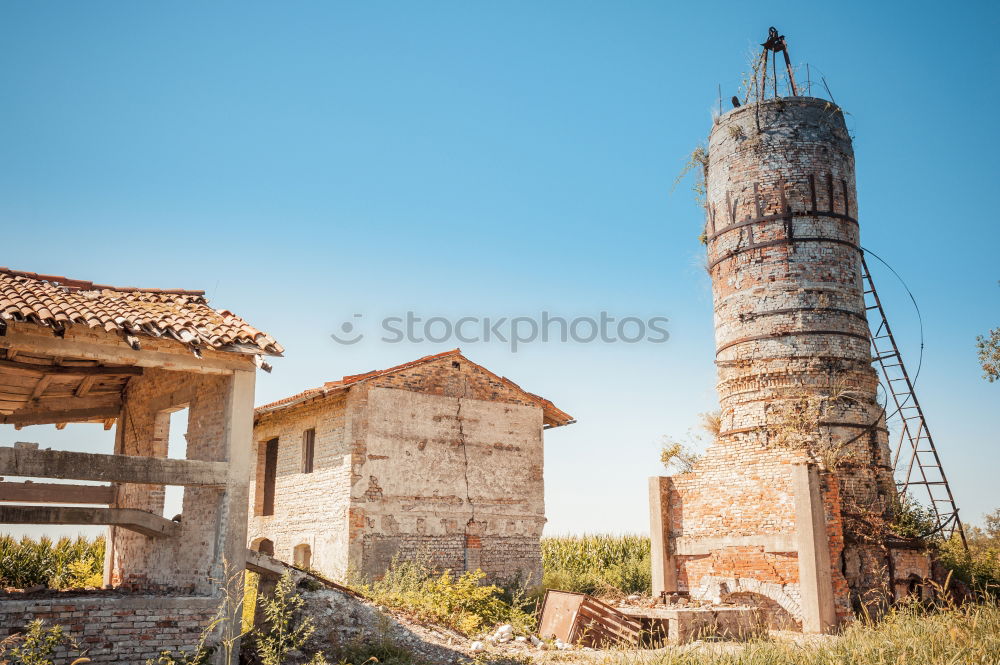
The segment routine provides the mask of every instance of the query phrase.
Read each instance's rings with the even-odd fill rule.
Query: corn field
[[[26,537],[17,540],[9,536],[0,536],[0,586],[22,589],[38,585],[60,589],[90,587],[100,587],[102,582],[105,542],[103,536],[92,540],[81,537],[75,539],[61,538],[55,542],[44,536],[37,540]]]
[[[648,536],[630,535],[617,536],[596,534],[592,535],[549,537],[543,538],[541,544],[544,574],[543,585],[548,588],[582,592],[605,596],[618,596],[636,593],[649,593],[651,582],[650,553],[650,540]]]

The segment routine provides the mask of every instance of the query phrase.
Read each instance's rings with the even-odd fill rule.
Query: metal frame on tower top
[[[795,81],[793,68],[791,64],[787,43],[784,35],[779,34],[778,30],[773,26],[769,28],[768,40],[761,44],[762,48],[760,59],[760,81],[755,70],[753,85],[748,87],[744,100],[744,104],[749,100],[754,88],[758,91],[757,101],[765,100],[767,93],[768,52],[770,51],[773,71],[773,97],[778,98],[778,81],[776,56],[779,51],[783,54],[788,80],[789,88],[793,96],[798,96],[798,89]]]

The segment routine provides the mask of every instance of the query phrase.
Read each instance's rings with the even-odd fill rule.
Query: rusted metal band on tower
[[[745,313],[740,315],[740,322],[744,323],[748,320],[755,320],[759,318],[788,314],[793,314],[801,312],[818,313],[837,313],[855,317],[862,321],[867,325],[867,318],[865,313],[842,308],[820,307],[810,307],[805,306],[799,307],[778,309],[761,312],[757,312]]]
[[[729,342],[718,347],[716,354],[717,356],[727,349],[739,344],[767,340],[772,340],[790,336],[815,335],[836,335],[850,337],[858,339],[868,343],[870,339],[868,334],[861,334],[848,331],[838,330],[799,330],[795,331],[778,332],[740,338]]]
[[[760,223],[764,223],[776,221],[791,221],[796,217],[825,217],[851,223],[856,226],[859,226],[859,222],[851,216],[830,211],[818,211],[813,210],[806,211],[779,213],[769,215],[765,215],[746,220],[726,226],[707,237],[706,242],[711,242],[723,235],[734,230]]]
[[[744,253],[748,251],[769,247],[794,244],[804,242],[823,242],[844,245],[856,250],[859,254],[863,255],[863,251],[861,247],[855,243],[846,240],[824,237],[794,237],[790,238],[785,238],[759,243],[754,243],[738,249],[731,250],[725,255],[711,262],[708,266],[709,272],[720,263]]]

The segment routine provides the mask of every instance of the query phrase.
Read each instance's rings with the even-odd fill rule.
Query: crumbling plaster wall
[[[481,568],[494,580],[541,580],[540,536],[545,522],[544,509],[542,410],[534,401],[491,374],[451,356],[357,383],[348,390],[304,405],[258,417],[254,435],[256,470],[251,494],[250,547],[265,537],[275,543],[275,557],[291,563],[295,544],[311,544],[314,569],[337,579],[353,573],[379,577],[397,553],[404,558],[427,557],[433,565],[458,571]],[[271,438],[279,437],[275,511],[274,517],[255,517],[263,471],[262,446]],[[302,431],[316,427],[316,462],[313,474],[301,474]]]
[[[540,538],[544,520],[544,500],[542,478],[542,415],[540,407],[498,403],[467,398],[432,395],[375,386],[367,394],[367,429],[363,459],[351,497],[356,515],[364,518],[363,527],[352,534],[352,546],[361,549],[361,571],[367,575],[381,575],[396,553],[408,558],[427,554],[438,567],[462,571],[481,568],[494,579],[528,577],[540,582]]]

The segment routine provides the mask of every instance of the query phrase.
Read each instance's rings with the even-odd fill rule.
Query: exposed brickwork
[[[288,561],[296,544],[311,544],[314,569],[339,578],[352,571],[371,576],[381,575],[396,554],[406,559],[426,556],[434,566],[460,571],[481,568],[493,579],[541,579],[540,539],[544,518],[542,429],[544,411],[536,399],[459,355],[449,355],[363,381],[318,400],[259,416],[254,435],[258,462],[251,495],[252,516],[249,533],[251,547],[265,538],[274,542],[276,557]],[[263,469],[261,449],[267,440],[279,437],[275,515],[259,516]],[[316,462],[312,474],[301,473],[302,431],[316,428]]]
[[[33,619],[42,619],[49,625],[62,625],[68,635],[92,662],[143,665],[148,658],[155,659],[162,650],[180,651],[190,649],[197,645],[201,632],[218,613],[218,600],[201,597],[105,597],[95,596],[3,601],[0,605],[0,639],[13,632],[19,632]],[[68,662],[79,653],[62,645],[54,655],[56,663]]]
[[[181,532],[176,538],[155,540],[122,528],[112,528],[112,584],[137,590],[175,590],[183,592],[212,593],[216,587],[213,579],[219,579],[223,572],[215,560],[213,543],[219,518],[221,489],[189,487],[184,489]],[[171,371],[152,369],[130,381],[126,398],[128,405],[116,446],[121,454],[166,457],[169,432],[169,410],[189,405],[186,459],[221,461],[225,459],[219,436],[225,427],[225,406],[228,380],[223,376],[197,375]],[[164,486],[124,484],[118,487],[114,507],[142,509],[160,515],[164,509]]]
[[[836,612],[842,621],[859,602],[870,600],[887,586],[883,528],[894,492],[884,420],[876,398],[877,378],[871,364],[861,280],[861,260],[852,146],[840,109],[826,101],[808,98],[785,98],[746,106],[721,116],[710,134],[706,197],[708,262],[713,287],[721,425],[720,437],[693,472],[674,476],[670,485],[671,537],[733,537],[795,533],[795,503],[791,488],[791,464],[816,461],[823,468],[822,485]],[[791,618],[799,621],[797,553],[728,546],[704,556],[676,556],[679,586],[696,594],[710,595],[719,588],[761,593],[788,611]],[[799,415],[809,431],[798,429],[792,438],[783,434]],[[811,404],[817,409],[811,422],[802,407]]]

